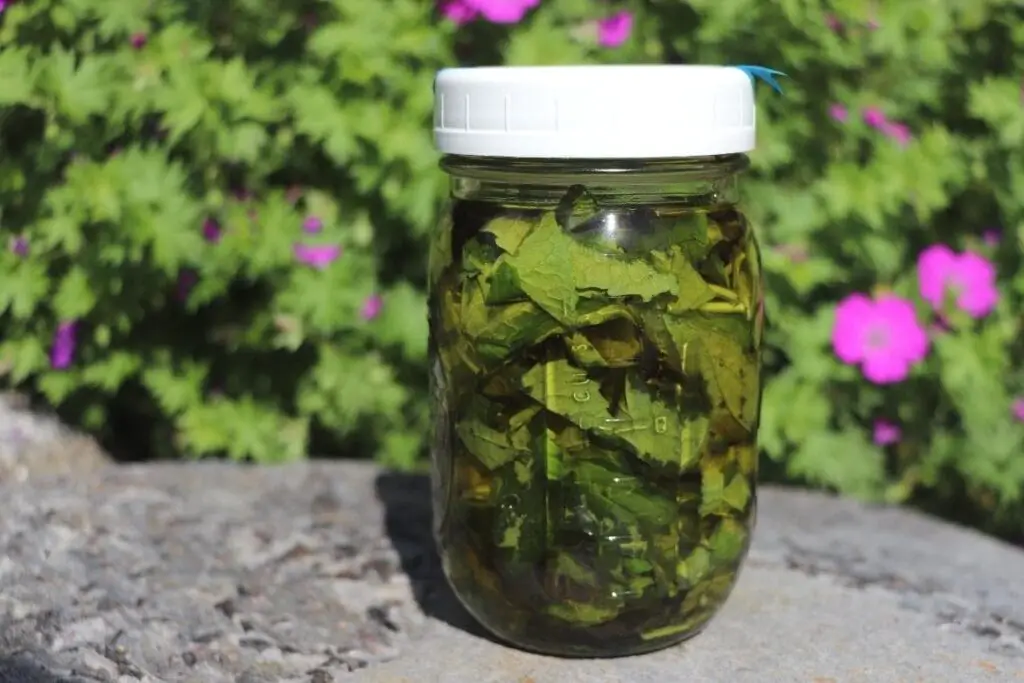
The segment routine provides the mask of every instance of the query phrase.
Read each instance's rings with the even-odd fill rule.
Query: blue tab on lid
[[[754,82],[758,79],[762,80],[778,93],[782,94],[782,89],[775,77],[788,75],[780,71],[761,66],[745,65],[738,65],[735,67],[745,72]]]

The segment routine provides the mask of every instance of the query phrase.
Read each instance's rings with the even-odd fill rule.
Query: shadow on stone
[[[0,683],[74,683],[66,678],[56,676],[24,655],[0,655]]]
[[[444,577],[436,545],[432,533],[432,514],[430,480],[426,475],[395,473],[382,473],[375,481],[376,494],[385,509],[385,530],[393,546],[399,554],[402,570],[410,578],[417,602],[425,614],[477,637],[494,640],[468,613],[457,599]]]

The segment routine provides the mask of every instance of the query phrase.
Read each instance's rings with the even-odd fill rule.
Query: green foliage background
[[[0,253],[0,366],[6,383],[33,391],[112,443],[150,457],[225,455],[268,462],[315,454],[372,455],[391,465],[413,466],[426,433],[424,249],[447,190],[431,141],[432,75],[449,65],[647,62],[763,64],[788,71],[784,97],[759,87],[759,146],[745,191],[764,244],[770,296],[770,373],[762,431],[767,476],[832,488],[868,499],[912,500],[1008,535],[1023,533],[1024,425],[1013,420],[1009,404],[1024,391],[1022,324],[1024,213],[1024,12],[1014,0],[920,0],[906,3],[728,0],[546,1],[520,25],[452,25],[426,0],[256,1],[16,0],[0,17],[0,218],[3,237],[25,236],[31,254]],[[872,387],[833,357],[829,341],[834,302],[851,291],[888,286],[907,296],[915,292],[913,265],[920,248],[935,241],[979,248],[982,229],[1001,227],[1003,242],[989,251],[999,266],[1002,300],[996,313],[979,323],[953,319],[952,330],[935,338],[933,354],[908,382],[892,387]],[[325,230],[310,241],[343,245],[343,256],[323,272],[295,262],[292,252],[305,216],[322,218]],[[621,49],[599,48],[592,20],[623,8],[636,14],[633,35]],[[48,348],[60,320],[81,320],[75,363],[68,371],[49,368]],[[858,112],[870,105],[909,125],[915,138],[905,149],[861,123]],[[869,429],[877,417],[901,422],[905,439],[893,448],[873,445]],[[376,291],[384,296],[383,314],[368,323],[357,314],[362,301]],[[200,278],[186,304],[174,297],[180,271],[194,270]],[[208,216],[220,220],[225,233],[215,245],[204,240],[201,225]],[[828,117],[833,102],[850,107],[847,124]]]

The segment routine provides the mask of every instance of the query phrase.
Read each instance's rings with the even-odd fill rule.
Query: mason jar
[[[435,139],[451,182],[451,204],[433,235],[429,257],[429,320],[433,423],[432,464],[434,531],[448,581],[467,610],[493,635],[522,649],[562,656],[615,656],[657,650],[699,633],[731,594],[754,528],[763,310],[758,243],[739,202],[738,181],[754,143],[754,84],[739,68],[712,66],[601,66],[597,67],[492,67],[443,70],[435,80]]]

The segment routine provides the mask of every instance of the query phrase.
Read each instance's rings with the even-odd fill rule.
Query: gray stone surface
[[[112,460],[93,439],[64,425],[53,415],[33,407],[25,396],[12,392],[0,392],[0,484],[7,482],[24,482],[31,478],[93,471],[111,464]],[[0,360],[0,373],[4,363]]]
[[[258,468],[221,464],[166,464],[95,470],[77,477],[51,477],[0,486],[0,683],[83,683],[93,681],[172,683],[583,683],[959,683],[1024,680],[1024,551],[902,510],[869,507],[816,494],[775,489],[763,490],[760,522],[751,559],[730,602],[704,634],[682,646],[651,655],[603,661],[560,660],[516,652],[480,636],[444,586],[429,539],[428,487],[422,478],[379,474],[372,466],[354,463],[318,463],[277,468]]]

